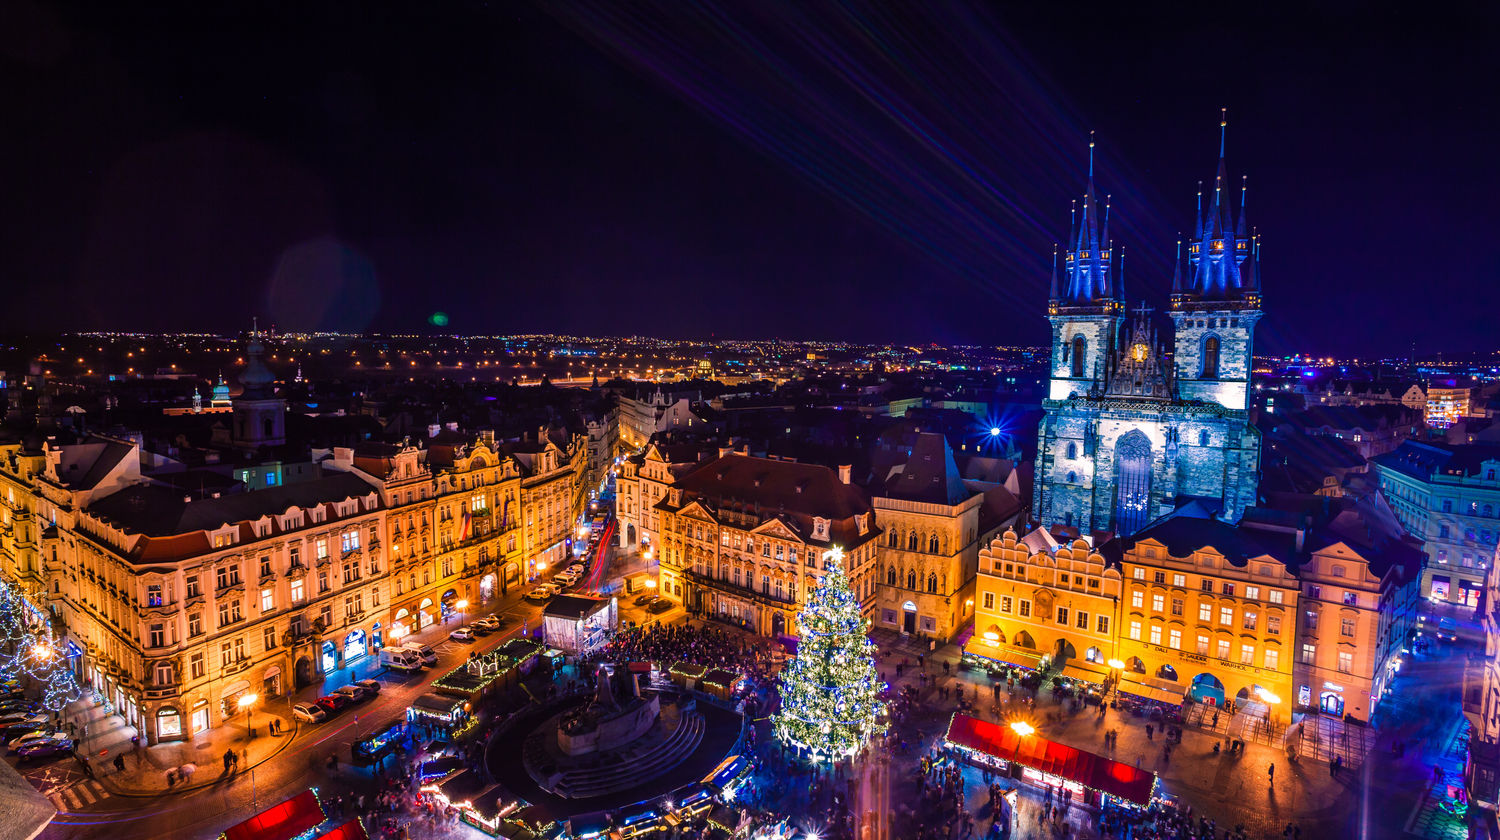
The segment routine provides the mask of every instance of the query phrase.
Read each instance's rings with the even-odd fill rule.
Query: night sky
[[[1067,237],[1069,200],[1083,193],[1089,129],[1097,130],[1099,191],[1113,194],[1115,246],[1126,249],[1128,294],[1163,304],[1177,232],[1191,227],[1196,182],[1214,177],[1220,107],[1228,107],[1228,163],[1234,191],[1248,174],[1250,219],[1264,237],[1262,350],[1397,355],[1492,350],[1500,293],[1500,178],[1496,178],[1500,20],[1492,4],[1404,4],[1392,10],[1327,4],[1294,16],[1258,16],[1253,3],[1160,7],[1059,4],[545,3],[45,4],[21,0],[0,16],[0,53],[8,113],[0,207],[1,330],[239,330],[256,314],[286,329],[421,331],[439,310],[458,334],[538,332],[979,343],[1040,343],[1052,243]]]

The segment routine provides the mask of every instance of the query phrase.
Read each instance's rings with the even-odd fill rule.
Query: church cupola
[[[265,349],[258,328],[252,329],[246,348],[247,366],[240,378],[244,388],[240,396],[233,400],[233,439],[235,444],[248,447],[277,446],[285,442],[286,401],[274,393],[275,376],[263,362]]]

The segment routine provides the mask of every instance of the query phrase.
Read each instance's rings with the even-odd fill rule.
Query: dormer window
[[[823,540],[828,540],[830,521],[822,517],[814,517],[813,533],[814,539]]]

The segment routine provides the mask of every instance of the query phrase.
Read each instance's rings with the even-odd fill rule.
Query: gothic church
[[[1222,119],[1218,169],[1206,211],[1200,183],[1196,226],[1184,259],[1180,241],[1170,300],[1173,345],[1169,362],[1144,304],[1130,311],[1124,297],[1124,253],[1113,254],[1107,199],[1101,219],[1094,181],[1092,140],[1087,188],[1065,249],[1061,285],[1055,252],[1048,312],[1052,330],[1049,391],[1040,432],[1033,510],[1043,526],[1069,525],[1084,533],[1107,531],[1126,536],[1184,504],[1197,502],[1226,521],[1234,522],[1256,501],[1261,437],[1247,418],[1254,329],[1261,315],[1257,240],[1247,228],[1243,182],[1236,213],[1226,180],[1223,135],[1226,123]]]

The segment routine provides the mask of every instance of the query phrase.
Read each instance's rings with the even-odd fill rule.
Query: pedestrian
[[[1268,764],[1268,778],[1274,783],[1274,779],[1275,767],[1274,762]]]
[[[117,772],[124,772],[125,766],[124,754],[121,753],[116,755],[113,761],[113,766]]]
[[[1145,727],[1145,730],[1148,740],[1152,740],[1153,738],[1154,726],[1148,723]]]
[[[177,780],[177,772],[176,768],[169,768],[165,773],[166,780],[169,790],[173,788]]]

